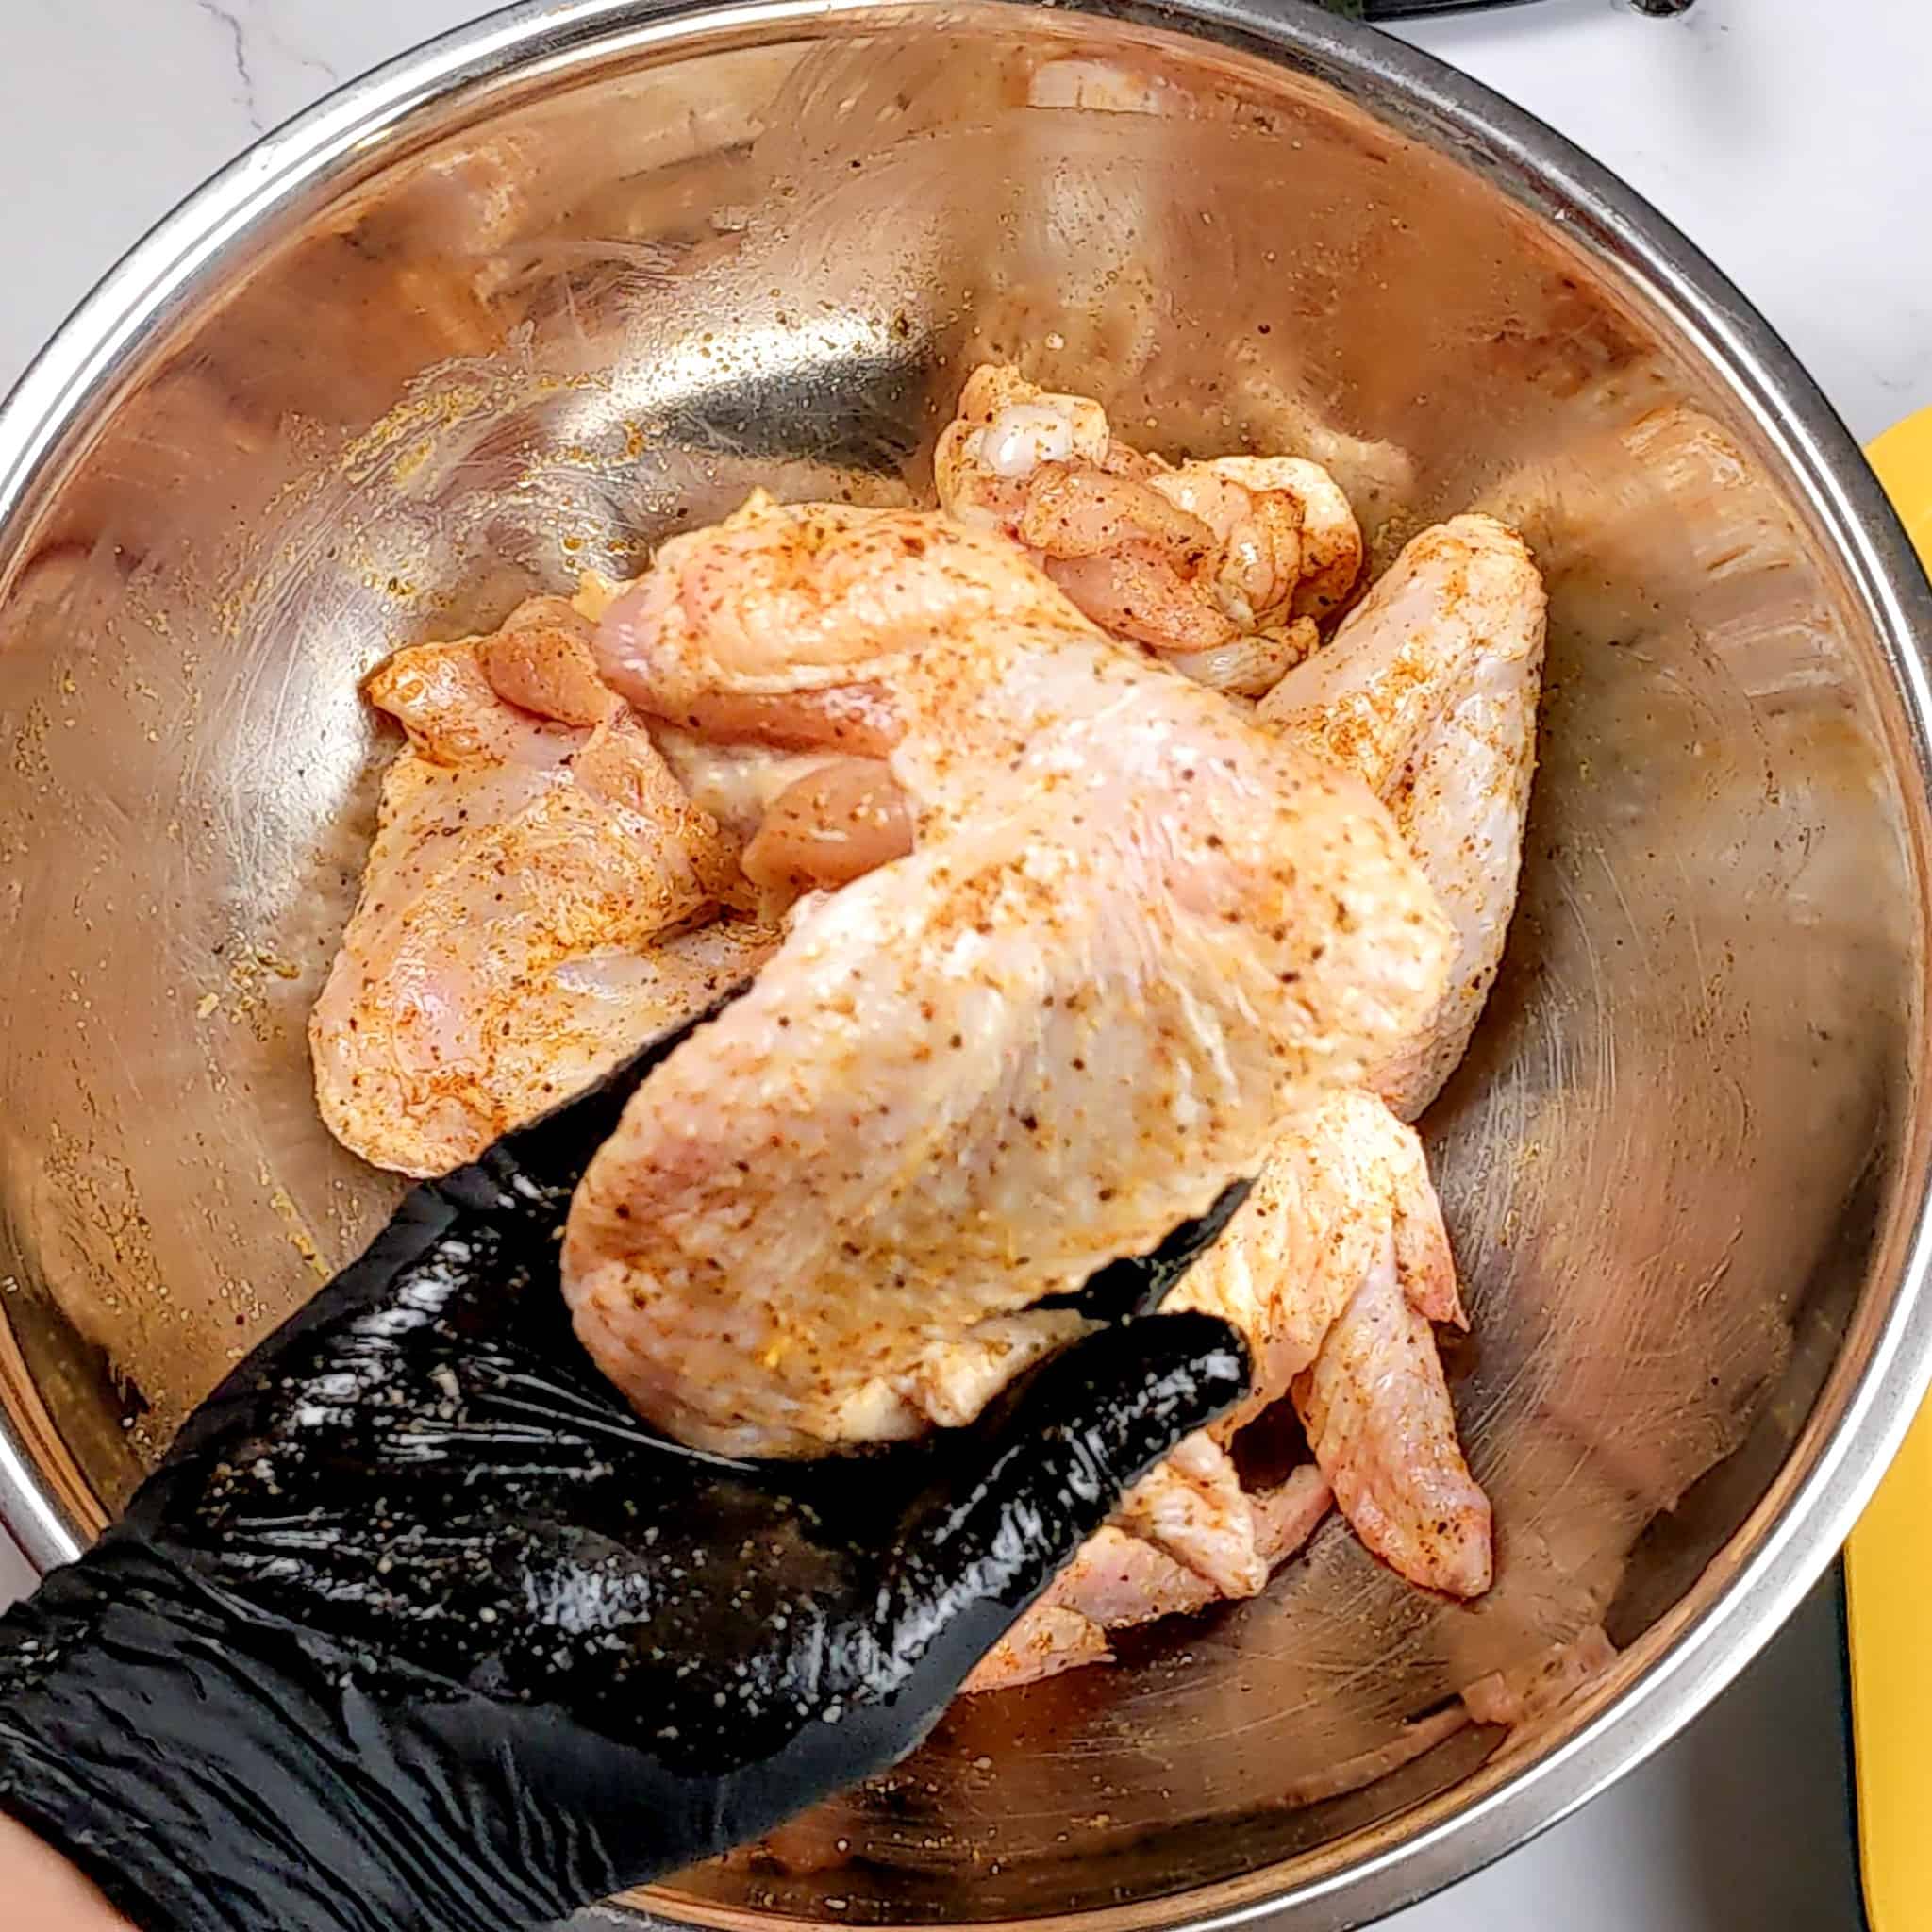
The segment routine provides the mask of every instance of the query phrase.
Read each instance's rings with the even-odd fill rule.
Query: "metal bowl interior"
[[[729,509],[748,490],[905,501],[966,368],[991,355],[1105,399],[1141,441],[1167,451],[1301,450],[1332,464],[1385,557],[1424,520],[1476,504],[1531,534],[1554,591],[1551,672],[1524,899],[1478,1048],[1426,1124],[1474,1310],[1457,1399],[1502,1530],[1498,1587],[1474,1609],[1407,1591],[1333,1527],[1257,1602],[1124,1641],[1119,1664],[959,1707],[910,1768],[830,1807],[788,1851],[692,1873],[657,1908],[710,1921],[1199,1920],[1292,1898],[1309,1928],[1349,1924],[1495,1855],[1631,1762],[1715,1693],[1824,1564],[1912,1407],[1929,1346],[1918,1306],[1928,1132],[1917,1093],[1926,941],[1926,695],[1909,638],[1929,621],[1925,586],[1842,431],[1762,325],[1653,215],[1533,124],[1415,56],[1312,14],[1270,22],[1218,0],[1183,9],[770,4],[705,12],[584,0],[506,14],[375,76],[269,141],[158,232],[77,317],[0,418],[0,644],[8,668],[0,802],[9,1020],[0,1050],[0,1471],[16,1530],[48,1561],[94,1531],[225,1367],[358,1246],[394,1191],[325,1136],[309,1096],[303,1019],[353,897],[387,741],[358,700],[358,678],[399,642],[467,630],[590,566],[629,571],[660,534]],[[1618,1669],[1556,1722],[1514,1744],[1456,1719],[1457,1690],[1599,1622],[1626,1652]],[[1434,1745],[1360,1790],[1362,1769]]]

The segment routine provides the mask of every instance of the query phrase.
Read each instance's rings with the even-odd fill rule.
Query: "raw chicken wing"
[[[1387,815],[1355,780],[1261,734],[1221,699],[1111,646],[1011,545],[927,513],[752,504],[727,525],[669,542],[640,589],[607,616],[600,641],[607,676],[651,713],[699,719],[719,703],[817,719],[861,703],[916,831],[914,851],[796,908],[784,944],[747,993],[653,1073],[579,1187],[566,1240],[563,1274],[580,1339],[642,1413],[686,1441],[736,1453],[798,1455],[911,1433],[930,1421],[937,1365],[970,1364],[969,1388],[946,1374],[948,1420],[971,1411],[1068,1323],[1065,1311],[1024,1312],[1119,1256],[1144,1251],[1262,1160],[1284,1112],[1312,1090],[1358,1078],[1435,1008],[1449,950],[1440,912]]]
[[[645,1040],[698,1010],[754,971],[772,936],[740,924],[707,924],[729,865],[713,823],[689,802],[636,719],[596,674],[589,626],[558,600],[526,603],[491,637],[406,648],[370,677],[370,699],[403,723],[409,741],[386,775],[376,833],[357,908],[309,1024],[322,1117],[341,1141],[374,1163],[421,1176],[447,1171],[597,1075]]]
[[[1106,1633],[1167,1616],[1198,1612],[1229,1594],[1166,1551],[1116,1524],[1095,1533],[1042,1596],[982,1660],[961,1689],[970,1693],[1022,1685],[1111,1657]],[[1246,1498],[1252,1545],[1264,1575],[1303,1547],[1328,1512],[1332,1499],[1325,1480],[1313,1465],[1305,1465],[1275,1489]]]
[[[1245,1335],[1257,1366],[1249,1401],[1210,1432],[1224,1441],[1280,1395],[1292,1394],[1316,1458],[1344,1515],[1370,1549],[1417,1584],[1466,1598],[1482,1593],[1490,1582],[1490,1507],[1464,1463],[1430,1324],[1465,1324],[1447,1236],[1419,1140],[1373,1095],[1358,1090],[1320,1095],[1284,1129],[1251,1191],[1222,1238],[1180,1282],[1165,1306],[1217,1312]]]
[[[1257,722],[1359,775],[1386,801],[1457,930],[1457,952],[1447,996],[1426,1025],[1374,1083],[1404,1120],[1419,1117],[1462,1058],[1500,964],[1515,898],[1535,756],[1536,715],[1544,646],[1546,596],[1535,561],[1520,536],[1492,518],[1472,513],[1417,536],[1318,655],[1288,672],[1259,703]]]
[[[1104,410],[1091,399],[1041,391],[1008,366],[986,365],[970,376],[934,458],[941,506],[962,521],[1002,532],[1026,546],[1076,606],[1113,635],[1155,651],[1195,680],[1234,694],[1258,695],[1317,646],[1314,620],[1340,605],[1357,580],[1362,558],[1361,535],[1344,496],[1319,464],[1290,458],[1228,457],[1174,465],[1133,450],[1113,436]]]

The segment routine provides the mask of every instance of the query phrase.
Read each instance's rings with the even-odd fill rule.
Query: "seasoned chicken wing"
[[[1358,774],[1391,806],[1409,845],[1457,929],[1457,950],[1447,996],[1427,1025],[1375,1079],[1375,1087],[1405,1120],[1418,1117],[1462,1058],[1500,964],[1515,898],[1535,757],[1536,719],[1545,637],[1546,595],[1535,560],[1519,535],[1491,517],[1461,515],[1415,538],[1319,654],[1287,673],[1257,708],[1257,723]]]
[[[1411,1581],[1458,1596],[1479,1595],[1490,1584],[1490,1507],[1463,1460],[1431,1324],[1465,1325],[1452,1254],[1420,1141],[1372,1094],[1358,1090],[1319,1095],[1283,1129],[1253,1190],[1221,1239],[1181,1281],[1165,1305],[1220,1313],[1246,1337],[1257,1366],[1249,1401],[1211,1432],[1225,1441],[1281,1394],[1292,1394],[1319,1464],[1344,1516],[1368,1546]]]
[[[913,826],[913,851],[796,908],[784,942],[749,992],[654,1072],[579,1187],[566,1239],[563,1275],[581,1340],[643,1414],[687,1441],[738,1453],[796,1455],[909,1433],[930,1418],[935,1364],[973,1364],[982,1402],[1064,1311],[1026,1312],[1117,1257],[1146,1250],[1261,1160],[1284,1114],[1313,1089],[1355,1079],[1408,1038],[1440,1000],[1449,939],[1429,891],[1384,810],[1355,779],[1268,738],[1217,697],[1111,646],[1012,545],[926,513],[754,504],[724,526],[668,542],[640,588],[608,613],[599,641],[606,676],[652,715],[791,732],[860,715]],[[974,1390],[946,1376],[948,1419],[976,1407]]]
[[[1287,1125],[1255,1190],[1219,1241],[1177,1288],[1171,1305],[1213,1308],[1243,1331],[1257,1358],[1255,1394],[1215,1435],[1223,1439],[1291,1391],[1327,1488],[1366,1545],[1416,1583],[1467,1598],[1487,1590],[1491,1571],[1490,1506],[1463,1461],[1431,1324],[1462,1322],[1454,1267],[1419,1141],[1371,1093],[1326,1095]],[[1385,798],[1457,928],[1457,958],[1449,997],[1374,1083],[1407,1118],[1420,1113],[1462,1056],[1497,968],[1514,899],[1531,773],[1544,623],[1543,584],[1521,539],[1492,519],[1469,515],[1417,538],[1321,654],[1287,674],[1257,708],[1257,721],[1363,776]],[[1093,1556],[1108,1579],[1105,1618],[1082,1617],[1079,1604],[1052,1597],[1015,1631],[975,1683],[1023,1682],[1107,1654],[1103,1629],[1258,1589],[1269,1560],[1255,1528],[1254,1499],[1229,1493],[1232,1464],[1205,1480],[1202,1438],[1140,1486]]]
[[[745,924],[708,922],[731,865],[715,824],[687,798],[638,722],[596,672],[589,625],[557,599],[527,602],[491,637],[410,647],[391,658],[368,681],[371,701],[404,724],[409,741],[386,775],[378,824],[358,903],[310,1021],[309,1035],[322,1117],[344,1144],[373,1162],[419,1176],[445,1172],[594,1077],[651,1036],[691,1015],[755,970],[774,936]]]
[[[1104,1631],[1257,1592],[1273,1568],[1304,1543],[1332,1499],[1365,1545],[1414,1583],[1464,1598],[1481,1595],[1491,1580],[1491,1507],[1463,1459],[1432,1324],[1464,1325],[1453,1258],[1419,1139],[1368,1091],[1348,1089],[1317,1095],[1283,1127],[1250,1193],[1221,1235],[1163,1304],[1216,1313],[1243,1334],[1256,1367],[1248,1400],[1135,1487],[1114,1521],[974,1676],[974,1690],[1030,1681],[1107,1655]],[[1316,1460],[1279,1487],[1243,1493],[1224,1447],[1277,1400],[1293,1399]]]
[[[1298,1377],[1292,1393],[1313,1449],[1340,1508],[1364,1544],[1413,1582],[1462,1598],[1486,1591],[1491,1577],[1491,1507],[1466,1466],[1429,1315],[1419,1305],[1400,1268],[1394,1239],[1385,1236],[1360,1286],[1327,1334],[1310,1368]]]
[[[1028,548],[1051,578],[1086,614],[1114,635],[1161,654],[1185,674],[1222,691],[1257,696],[1319,642],[1313,620],[1338,607],[1357,581],[1363,555],[1360,532],[1345,497],[1320,465],[1295,458],[1227,457],[1174,465],[1134,450],[1114,436],[1102,408],[1091,399],[1043,391],[1006,365],[985,365],[971,376],[935,454],[941,504],[959,520],[1002,532]]]
[[[978,1665],[962,1688],[967,1693],[1011,1688],[1110,1657],[1107,1633],[1163,1617],[1199,1611],[1235,1592],[1223,1591],[1198,1571],[1122,1524],[1111,1524],[1089,1540],[1070,1565]],[[1332,1501],[1326,1481],[1313,1465],[1305,1465],[1274,1489],[1244,1498],[1249,1543],[1263,1576],[1303,1547],[1327,1514]]]

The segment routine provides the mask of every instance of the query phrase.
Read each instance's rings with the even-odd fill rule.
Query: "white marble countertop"
[[[1932,137],[1925,133],[1924,77],[1932,68],[1932,12],[1919,0],[1705,0],[1678,22],[1643,22],[1617,0],[1549,0],[1538,7],[1420,26],[1411,36],[1541,114],[1649,195],[1722,265],[1784,332],[1859,436],[1932,403]],[[333,85],[485,8],[469,0],[0,0],[0,211],[10,259],[0,314],[0,388],[5,388],[91,283],[156,217],[251,140]],[[1730,1694],[1657,1759],[1524,1853],[1390,1924],[1400,1932],[1854,1932],[1861,1925],[1850,1839],[1837,1595],[1824,1590]],[[0,1599],[23,1578],[18,1561],[0,1550]]]

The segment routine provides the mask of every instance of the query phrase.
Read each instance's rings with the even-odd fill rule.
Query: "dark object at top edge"
[[[1494,9],[1503,7],[1532,4],[1532,0],[1318,0],[1326,10],[1346,18],[1383,23]],[[1678,16],[1688,12],[1695,0],[1628,0],[1636,11],[1648,16],[1663,18]]]

